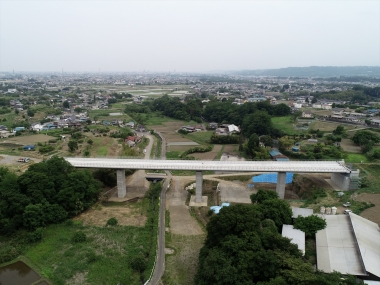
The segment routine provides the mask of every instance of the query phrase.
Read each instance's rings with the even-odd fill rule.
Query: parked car
[[[352,213],[352,210],[346,209],[345,211],[344,209],[344,214],[345,214],[349,215],[347,214]]]
[[[20,158],[16,161],[18,162],[22,162],[26,163],[30,161],[30,159],[28,158]]]
[[[351,206],[350,202],[347,202],[342,205],[345,207],[350,207]]]

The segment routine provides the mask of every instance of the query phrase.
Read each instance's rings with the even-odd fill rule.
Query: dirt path
[[[190,214],[188,208],[185,204],[187,195],[187,191],[183,189],[185,185],[195,179],[192,177],[180,177],[176,176],[178,177],[173,177],[171,185],[166,195],[166,207],[170,213],[170,230],[173,234],[188,235],[200,235],[204,234],[202,229],[194,218]]]
[[[367,219],[380,225],[380,194],[375,194],[363,193],[358,195],[355,199],[355,200],[360,201],[367,202],[375,204],[375,207],[372,207],[363,211],[360,215],[361,216]]]

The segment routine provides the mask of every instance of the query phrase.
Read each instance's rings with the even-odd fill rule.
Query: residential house
[[[302,118],[312,118],[314,117],[311,111],[310,110],[306,110],[302,112]]]
[[[209,123],[209,127],[210,129],[214,129],[218,128],[218,123],[214,122],[210,122],[212,123]]]
[[[31,125],[31,129],[34,131],[41,131],[43,127],[40,123],[34,123]]]
[[[228,133],[230,134],[239,133],[240,131],[240,129],[236,126],[232,124],[230,125],[228,125]]]
[[[132,121],[127,123],[126,122],[125,126],[130,128],[134,128],[135,127],[135,123]]]

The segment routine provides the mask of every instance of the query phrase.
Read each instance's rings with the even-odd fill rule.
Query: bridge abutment
[[[118,169],[117,171],[116,169],[117,181],[117,186],[118,194],[118,198],[124,198],[126,194],[126,184],[125,173],[125,169]]]
[[[276,188],[276,192],[278,195],[280,199],[284,199],[285,194],[286,178],[286,172],[278,172],[277,183]]]
[[[331,181],[334,182],[339,189],[345,191],[351,190],[355,190],[359,188],[359,176],[360,170],[354,170],[350,172],[352,173],[331,173]]]

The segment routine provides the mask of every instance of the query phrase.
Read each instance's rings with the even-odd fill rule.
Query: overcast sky
[[[307,0],[291,1],[181,1],[121,1],[67,1],[63,0],[37,1],[0,0],[0,71],[62,71],[117,71],[198,71],[203,72],[221,70],[262,69],[295,66],[380,66],[380,0],[366,1],[311,1]]]

